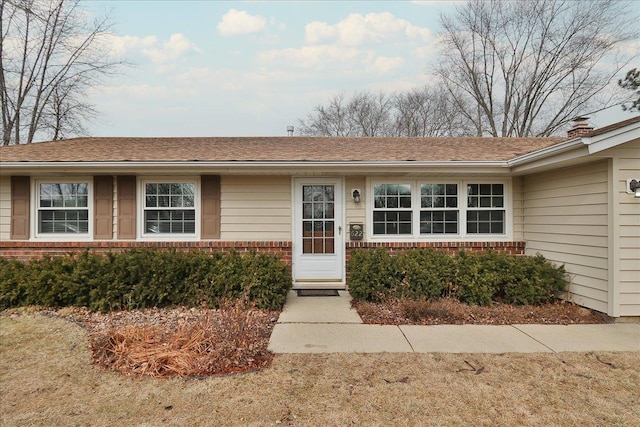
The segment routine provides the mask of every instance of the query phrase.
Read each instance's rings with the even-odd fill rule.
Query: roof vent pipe
[[[580,116],[573,119],[572,120],[574,123],[573,127],[567,132],[567,136],[570,138],[580,137],[585,135],[589,133],[594,130],[594,127],[588,124],[589,117],[584,116]]]
[[[294,127],[292,126],[287,126],[287,132],[288,136],[293,136],[294,131]]]

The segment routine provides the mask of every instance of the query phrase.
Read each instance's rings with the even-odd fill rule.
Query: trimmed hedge
[[[276,255],[251,253],[242,255],[232,252],[224,254],[217,253],[165,251],[149,249],[99,255],[87,251],[80,254],[23,262],[0,258],[0,309],[19,306],[36,305],[57,307],[68,306],[82,306],[101,311],[173,306],[197,306],[204,305],[217,307],[223,299],[237,299],[244,295],[260,309],[281,309],[292,284],[290,271]]]
[[[488,305],[498,300],[513,304],[538,304],[550,301],[568,286],[564,266],[557,267],[540,255],[532,257],[504,255],[491,250],[471,253],[461,252],[455,256],[431,249],[419,249],[403,252],[395,256],[390,255],[385,249],[380,248],[374,251],[364,250],[353,250],[348,268],[349,282],[349,289],[354,299],[374,302],[397,297],[432,300],[447,296],[455,298],[467,304],[480,305]]]

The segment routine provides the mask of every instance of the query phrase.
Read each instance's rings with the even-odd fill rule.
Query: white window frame
[[[461,196],[461,186],[460,181],[434,180],[428,180],[416,179],[417,185],[416,191],[417,193],[417,211],[418,228],[417,233],[421,238],[432,239],[440,237],[445,240],[450,237],[458,238],[462,233],[462,227],[461,223],[463,219],[463,212],[461,208],[461,203],[464,201]],[[423,211],[458,211],[458,233],[432,233],[434,234],[426,233],[424,234],[420,233],[420,213]],[[457,187],[457,208],[447,208],[445,203],[445,207],[441,208],[422,208],[422,200],[421,187],[426,184],[442,185],[451,184],[455,184]]]
[[[465,241],[477,242],[482,241],[493,241],[497,242],[513,240],[513,220],[512,178],[446,179],[439,177],[413,177],[409,179],[399,179],[395,177],[386,178],[382,177],[368,177],[366,182],[367,187],[366,210],[367,225],[365,229],[367,241],[395,242],[428,241],[432,242]],[[375,184],[410,184],[412,189],[412,235],[374,235],[373,229],[374,193],[373,188]],[[420,189],[422,184],[458,184],[458,203],[459,221],[457,234],[420,234],[420,222],[421,200]],[[467,184],[502,184],[504,188],[504,207],[505,215],[504,234],[467,234],[467,210],[474,210],[467,207]]]
[[[93,240],[94,212],[93,177],[77,176],[70,177],[52,176],[41,177],[33,178],[31,184],[31,231],[30,235],[33,236],[30,240],[71,242],[72,241],[88,241]],[[59,233],[43,233],[39,232],[39,228],[40,196],[40,184],[48,184],[46,183],[61,184],[87,184],[87,198],[88,224],[88,232],[75,234]]]
[[[499,182],[478,182],[470,180],[465,183],[465,197],[463,201],[465,209],[465,216],[464,220],[465,224],[465,232],[470,236],[484,236],[501,235],[506,234],[506,229],[508,220],[506,207],[507,203],[506,198],[506,193],[507,189],[506,184],[503,188],[503,207],[479,207],[481,206],[473,207],[469,207],[467,203],[468,194],[467,191],[467,186],[473,184],[478,184],[480,185],[487,184],[491,185],[496,184],[503,184]],[[467,216],[466,214],[470,211],[475,211],[479,212],[486,211],[497,211],[502,209],[504,212],[504,230],[505,230],[502,234],[492,233],[487,234],[477,233],[470,233],[466,230],[467,226]],[[480,195],[477,196],[481,197]]]
[[[411,220],[412,232],[411,234],[390,234],[376,235],[380,237],[387,236],[394,236],[400,238],[406,238],[413,235],[413,230],[415,227],[415,208],[416,204],[415,195],[415,182],[411,180],[393,180],[389,181],[372,181],[370,187],[370,196],[367,200],[371,200],[371,208],[370,223],[371,233],[373,236],[373,211],[384,212],[394,211],[399,212],[411,212],[412,216]],[[375,209],[375,197],[374,186],[378,184],[391,185],[409,185],[411,196],[411,208],[402,208],[398,206],[397,208],[393,208]]]
[[[187,241],[200,240],[201,228],[201,197],[200,188],[201,184],[200,177],[186,177],[160,176],[158,177],[139,177],[137,184],[138,188],[137,195],[137,239],[143,241]],[[152,183],[165,183],[188,184],[194,184],[195,189],[194,194],[195,226],[195,233],[147,233],[145,227],[145,194],[146,184]]]

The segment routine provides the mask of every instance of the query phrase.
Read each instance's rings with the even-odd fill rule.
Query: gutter
[[[329,161],[325,162],[309,161],[218,161],[192,161],[119,161],[97,162],[30,162],[26,161],[8,162],[0,162],[0,173],[4,174],[9,170],[23,169],[21,170],[46,168],[55,169],[132,169],[175,168],[179,169],[206,168],[238,169],[247,168],[281,169],[286,168],[311,168],[315,169],[331,167],[338,168],[361,169],[396,168],[468,168],[473,167],[478,168],[509,168],[508,161],[391,161],[369,162],[347,161]]]
[[[582,138],[578,138],[567,141],[545,148],[523,155],[507,161],[508,166],[512,168],[523,165],[550,157],[580,148],[586,145]]]

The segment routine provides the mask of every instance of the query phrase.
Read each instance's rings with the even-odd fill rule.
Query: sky
[[[325,105],[331,97],[343,92],[347,97],[362,91],[390,93],[423,86],[431,81],[431,68],[437,59],[436,44],[440,13],[452,13],[459,1],[259,1],[244,2],[210,1],[92,0],[88,3],[91,14],[109,13],[113,26],[109,42],[112,53],[132,64],[120,74],[93,88],[88,99],[100,111],[99,120],[89,126],[91,136],[286,136],[287,126],[294,126],[318,105]],[[591,123],[599,127],[630,117],[618,107],[592,117]]]

